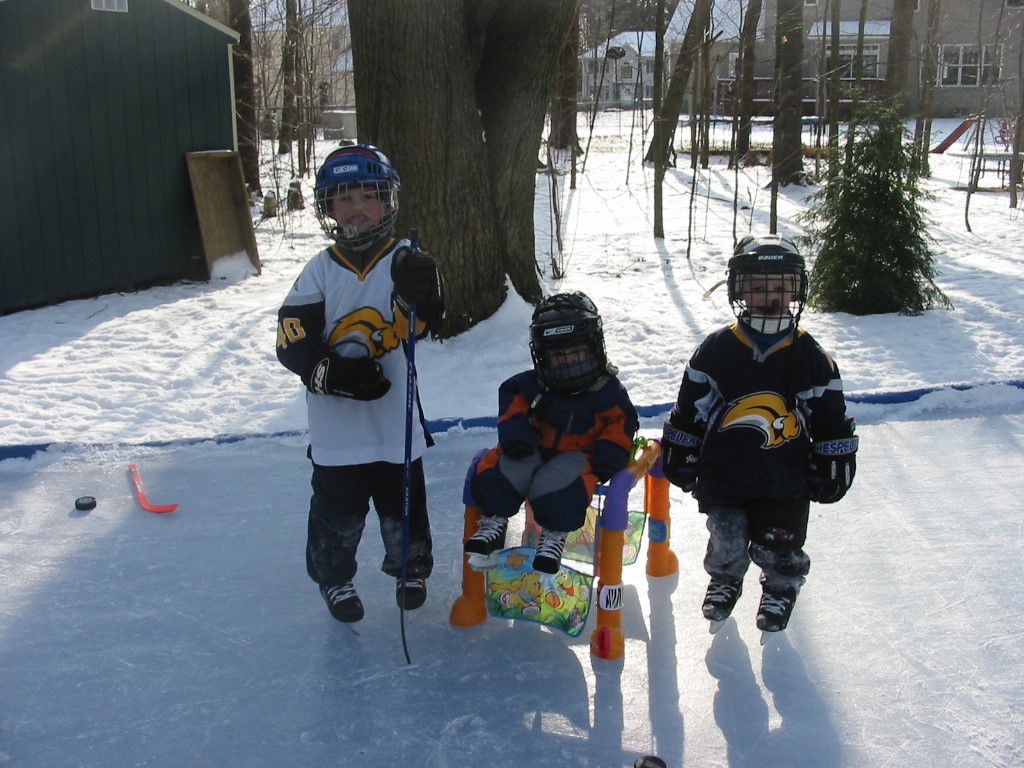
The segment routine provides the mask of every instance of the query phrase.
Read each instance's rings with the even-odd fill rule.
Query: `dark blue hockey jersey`
[[[808,496],[808,463],[812,442],[850,436],[839,368],[810,335],[800,329],[761,351],[741,324],[735,323],[710,335],[697,349],[685,369],[678,397],[668,421],[674,426],[703,440],[695,495],[700,501],[716,503],[754,499],[803,498]]]

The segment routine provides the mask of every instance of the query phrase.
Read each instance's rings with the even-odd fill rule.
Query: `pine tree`
[[[810,281],[810,305],[826,311],[843,311],[858,315],[884,313],[917,314],[932,307],[952,307],[935,282],[936,271],[927,233],[927,215],[923,207],[925,196],[913,171],[913,150],[904,143],[904,124],[895,111],[890,108],[877,106],[866,109],[859,124],[847,136],[847,147],[831,160],[842,165],[822,189],[811,197],[812,206],[804,217],[810,250],[816,257]]]

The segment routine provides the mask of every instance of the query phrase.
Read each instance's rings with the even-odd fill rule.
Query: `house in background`
[[[66,299],[192,275],[205,271],[204,252],[185,158],[187,152],[236,148],[231,55],[236,33],[176,0],[0,0],[0,189],[6,197],[0,207],[0,313]]]
[[[648,107],[652,104],[655,54],[655,36],[653,31],[625,31],[581,55],[578,100],[580,104],[592,104],[596,95],[600,107],[632,108],[641,106]]]
[[[1018,111],[1020,34],[1024,16],[1024,0],[1007,0],[1006,14],[999,29],[1000,1],[979,6],[979,0],[944,0],[938,27],[939,61],[933,107],[935,115],[961,115],[979,112],[985,86],[993,86],[989,114],[1011,116]],[[711,33],[718,36],[710,51],[717,114],[732,114],[731,98],[739,55],[739,34],[747,0],[715,0]],[[818,86],[819,74],[827,71],[831,47],[831,24],[826,0],[803,0],[804,50],[804,113],[819,113]],[[869,95],[882,93],[888,63],[893,0],[868,0],[864,39],[862,89]],[[756,111],[763,114],[774,113],[773,86],[777,0],[764,0],[755,46]],[[914,14],[907,87],[907,106],[911,111],[917,107],[921,93],[922,59],[927,37],[927,2],[919,0]],[[840,28],[840,58],[844,65],[844,90],[848,91],[855,81],[852,64],[857,48],[860,0],[842,0]],[[681,0],[667,30],[665,44],[669,73],[679,51],[695,0]],[[606,46],[581,54],[581,102],[590,101],[594,80],[589,69],[599,71]],[[600,95],[600,106],[633,106],[633,94],[613,75]],[[611,45],[633,46],[620,61],[644,60],[648,53],[644,45],[637,56],[636,31],[617,35]],[[653,63],[653,32],[641,33],[643,41],[650,35],[649,57]],[[615,71],[610,60],[605,68],[606,78]]]
[[[323,111],[354,107],[355,101],[351,38],[346,14],[339,12],[324,24],[314,25],[303,24],[300,32],[299,53],[300,79],[307,80],[313,85],[304,89],[309,95],[310,123],[320,125]],[[280,127],[284,101],[282,62],[285,35],[281,18],[266,18],[254,13],[253,24],[253,48],[254,80],[261,138],[275,138]]]

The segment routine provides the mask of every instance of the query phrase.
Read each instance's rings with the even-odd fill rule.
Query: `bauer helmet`
[[[761,237],[747,236],[738,243],[728,265],[728,297],[736,318],[755,331],[768,334],[780,333],[797,325],[807,299],[808,287],[808,276],[803,259],[792,240],[775,235],[766,235]]]
[[[325,232],[344,247],[354,251],[364,250],[392,232],[397,216],[400,179],[398,174],[381,150],[367,143],[337,148],[329,154],[316,174],[314,197],[317,216]],[[360,232],[348,231],[334,220],[331,214],[331,199],[340,192],[353,187],[374,189],[385,208],[380,222]]]
[[[554,294],[543,300],[534,310],[530,327],[530,347],[534,368],[542,384],[553,390],[569,393],[580,392],[595,384],[609,369],[604,342],[602,320],[594,303],[582,292]]]

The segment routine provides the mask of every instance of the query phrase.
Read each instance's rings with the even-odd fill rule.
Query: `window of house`
[[[619,68],[618,72],[620,80],[628,81],[633,79],[633,69],[631,65],[624,65]]]
[[[1007,4],[1009,8],[1010,7],[1024,7],[1024,0],[1008,0]]]
[[[91,6],[93,10],[105,11],[128,12],[128,0],[91,0]]]
[[[817,0],[805,0],[804,4],[808,6],[813,6],[817,5]]]
[[[728,77],[733,78],[738,78],[740,75],[739,69],[740,57],[740,53],[737,51],[730,51],[728,55],[729,56],[728,63]]]
[[[878,78],[880,46],[876,44],[864,44],[862,58],[862,65],[863,71],[860,76],[867,78]],[[856,75],[853,69],[857,48],[856,44],[840,44],[839,52],[840,68],[840,77],[845,78],[854,78]],[[826,56],[831,57],[831,45],[826,43]]]
[[[977,45],[965,44],[967,45],[945,45],[941,46],[938,77],[940,86],[967,87],[997,83],[1001,78],[1001,46],[996,44],[984,45],[982,62]]]

